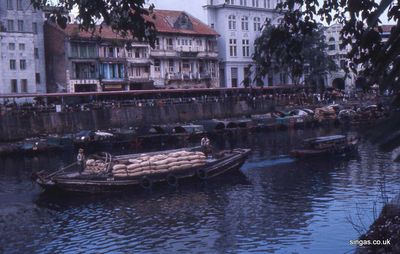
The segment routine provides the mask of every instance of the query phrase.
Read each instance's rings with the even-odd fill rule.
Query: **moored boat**
[[[298,158],[311,158],[329,156],[338,156],[349,155],[356,151],[359,139],[355,137],[348,137],[344,135],[333,135],[331,136],[324,136],[306,139],[303,142],[303,147],[299,149],[295,149],[290,152],[291,156]]]
[[[91,167],[88,173],[86,169],[81,173],[79,173],[79,167],[75,163],[65,168],[53,173],[49,173],[42,171],[34,174],[33,178],[40,186],[46,190],[58,190],[72,192],[98,193],[123,191],[137,187],[149,189],[154,185],[163,183],[168,185],[175,186],[181,181],[186,180],[207,180],[228,172],[238,170],[245,161],[251,149],[236,149],[229,151],[222,151],[211,157],[207,157],[197,148],[190,149],[182,149],[142,154],[134,154],[114,156],[105,153],[100,157],[95,155],[90,159]],[[183,162],[181,158],[186,158],[189,162]],[[99,166],[99,171],[92,168]]]

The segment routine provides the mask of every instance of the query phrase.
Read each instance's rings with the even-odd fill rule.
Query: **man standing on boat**
[[[206,134],[201,140],[201,146],[202,150],[206,156],[211,153],[211,147],[209,138],[208,138]]]
[[[79,150],[79,152],[77,156],[77,163],[79,167],[80,173],[82,173],[85,169],[86,157],[85,159],[84,151],[81,147]]]

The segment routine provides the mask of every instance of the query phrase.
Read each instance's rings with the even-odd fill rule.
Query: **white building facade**
[[[346,56],[350,49],[347,47],[342,49],[340,46],[341,42],[340,37],[340,32],[343,27],[339,24],[333,24],[333,25],[326,27],[324,33],[326,42],[328,46],[327,51],[328,56],[333,60],[334,60],[338,68],[337,71],[331,73],[327,75],[324,86],[327,87],[333,87],[345,90],[350,91],[354,90],[356,81],[356,76],[352,73],[348,73],[347,76],[343,68],[344,68],[346,64]]]
[[[0,52],[1,56],[0,69],[0,94],[38,93],[42,93],[46,92],[46,86],[44,48],[43,25],[44,20],[43,13],[33,9],[29,0],[5,0],[0,2]]]
[[[220,83],[221,87],[243,87],[245,79],[250,72],[254,73],[253,69],[249,69],[249,65],[254,65],[252,58],[254,51],[254,43],[256,38],[260,36],[262,27],[266,19],[270,19],[273,23],[277,21],[279,15],[275,9],[279,0],[208,0],[207,5],[203,7],[207,10],[208,23],[220,36],[218,39],[218,49],[220,60]],[[274,75],[272,74],[264,78],[263,86],[281,85],[289,83],[285,75]]]

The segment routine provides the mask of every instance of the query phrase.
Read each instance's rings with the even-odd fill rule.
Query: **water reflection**
[[[286,156],[289,150],[304,138],[316,135],[314,131],[297,131],[262,134],[237,134],[213,139],[217,146],[228,148],[232,146],[252,147],[254,151],[242,170],[243,174],[225,176],[210,182],[185,185],[175,189],[159,189],[151,192],[127,193],[109,196],[51,196],[40,194],[40,190],[30,183],[29,176],[33,170],[66,165],[74,158],[69,154],[31,158],[8,158],[0,160],[0,245],[5,253],[18,253],[31,252],[36,253],[154,253],[243,253],[247,252],[286,253],[329,253],[330,249],[341,253],[353,249],[348,244],[348,240],[357,238],[357,233],[347,221],[348,215],[354,215],[361,209],[367,226],[372,220],[372,203],[379,200],[381,182],[386,181],[387,196],[394,195],[398,190],[396,183],[386,179],[399,179],[399,173],[390,160],[390,154],[381,153],[372,145],[365,142],[361,144],[358,157],[339,160],[304,162],[294,161]],[[320,135],[327,133],[319,130]]]

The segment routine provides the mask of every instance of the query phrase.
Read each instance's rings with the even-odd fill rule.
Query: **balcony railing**
[[[166,74],[166,78],[169,80],[195,80],[210,79],[214,76],[210,73],[198,73],[188,72],[184,72],[182,73],[170,73]]]
[[[72,77],[70,78],[73,79],[97,79],[99,78],[98,73],[73,73]]]

